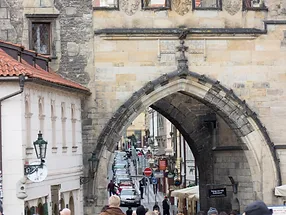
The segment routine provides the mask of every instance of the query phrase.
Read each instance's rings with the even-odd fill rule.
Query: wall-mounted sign
[[[272,207],[268,207],[268,208],[273,210],[273,215],[285,215],[286,213],[286,206],[276,206]]]
[[[167,161],[165,160],[159,160],[159,170],[164,170],[162,171],[166,170],[167,165]]]
[[[227,197],[225,196],[227,196],[226,188],[217,188],[215,189],[209,189],[209,198]]]

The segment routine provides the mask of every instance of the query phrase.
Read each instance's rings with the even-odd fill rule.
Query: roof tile
[[[17,76],[24,75],[30,78],[34,78],[49,82],[56,84],[73,88],[89,92],[89,89],[77,83],[67,79],[54,72],[49,69],[50,70],[49,72],[44,70],[39,67],[34,67],[30,65],[26,62],[22,60],[22,62],[20,62],[14,59],[10,56],[3,50],[0,47],[0,76],[4,77],[13,76]]]

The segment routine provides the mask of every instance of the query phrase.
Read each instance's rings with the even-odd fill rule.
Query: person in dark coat
[[[128,206],[128,210],[126,211],[126,215],[132,215],[133,211],[131,207],[132,206]]]
[[[145,199],[143,198],[144,188],[144,184],[143,180],[140,180],[139,183],[139,188],[141,196],[141,199]]]
[[[163,201],[162,200],[163,210],[163,215],[170,215],[170,211],[169,213],[170,207],[168,202],[168,198],[166,195]]]
[[[144,206],[140,205],[141,206],[137,207],[136,211],[136,215],[145,215],[146,214],[146,210]]]
[[[111,179],[107,187],[108,192],[109,190],[109,195],[111,196],[115,194],[115,187],[116,187],[112,180]]]

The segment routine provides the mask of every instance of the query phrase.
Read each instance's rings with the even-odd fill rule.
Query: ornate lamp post
[[[95,153],[93,151],[91,158],[88,159],[89,165],[89,175],[86,177],[80,177],[80,184],[82,185],[88,183],[92,180],[94,179],[95,169],[96,165],[96,161],[98,161],[98,160]]]
[[[40,164],[24,165],[24,174],[26,175],[30,175],[37,171],[40,168],[42,168],[45,162],[47,147],[48,142],[46,142],[43,138],[43,136],[40,130],[38,134],[38,139],[33,143],[37,158],[40,160]]]

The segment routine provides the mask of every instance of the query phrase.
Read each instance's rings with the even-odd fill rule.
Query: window
[[[267,9],[264,3],[264,0],[243,0],[243,10],[266,10],[264,9],[268,10]]]
[[[170,7],[170,1],[168,0],[142,0],[142,8],[145,9],[169,9]]]
[[[192,1],[193,5],[193,9],[200,10],[200,9],[203,10],[221,10],[222,8],[222,3],[221,1],[223,0],[194,0]]]
[[[38,22],[32,22],[31,42],[32,49],[38,53],[47,55],[50,54],[50,49],[51,31],[51,25],[50,23]]]
[[[24,32],[29,35],[29,48],[41,54],[48,55],[53,59],[56,59],[56,56],[60,54],[60,50],[61,49],[57,48],[56,42],[60,41],[60,35],[57,30],[58,29],[60,28],[60,23],[56,21],[58,17],[59,14],[25,14],[25,16],[28,20],[29,25],[28,32]]]
[[[93,3],[94,10],[95,9],[118,9],[119,7],[119,1],[117,0],[94,0]]]

